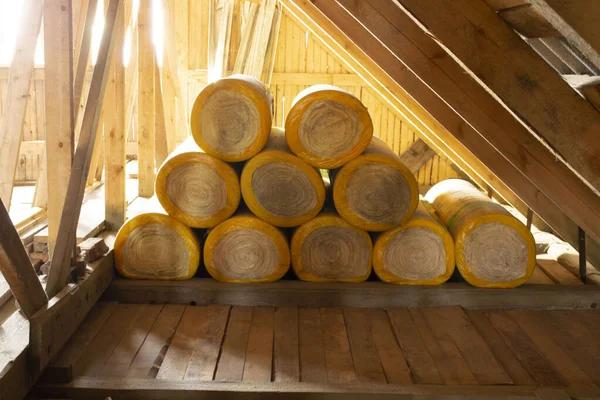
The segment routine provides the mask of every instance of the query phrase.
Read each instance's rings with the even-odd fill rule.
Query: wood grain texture
[[[14,178],[17,167],[18,156],[22,135],[22,131],[34,68],[34,61],[35,49],[40,29],[42,18],[43,3],[36,0],[29,0],[23,4],[24,13],[21,18],[29,23],[20,25],[22,30],[17,35],[13,58],[8,78],[8,83],[0,123],[0,197],[6,206],[10,208]]]
[[[75,237],[85,189],[85,185],[94,145],[105,87],[108,79],[108,68],[113,47],[113,29],[118,10],[119,0],[110,0],[106,16],[105,26],[100,45],[97,62],[93,74],[87,103],[83,118],[82,127],[73,162],[67,193],[59,227],[59,231],[50,269],[46,291],[48,295],[52,296],[60,291],[66,283],[72,254],[75,244]]]
[[[74,376],[74,366],[83,356],[86,350],[116,308],[118,303],[114,302],[98,302],[81,323],[81,328],[70,338],[65,347],[58,355],[48,366],[44,372],[44,378],[50,379],[54,382],[59,383],[65,383],[71,381]]]
[[[152,6],[141,7],[138,17],[138,90],[137,94],[138,120],[138,177],[139,181],[138,192],[140,197],[151,197],[154,193],[155,161],[155,122],[156,118],[155,109],[155,53],[152,38]]]
[[[185,309],[184,305],[165,305],[162,309],[144,342],[135,356],[129,367],[128,376],[134,378],[155,378],[163,361]]]
[[[253,308],[244,367],[243,376],[242,381],[271,382],[273,347],[274,308]]]
[[[252,309],[248,307],[233,307],[231,310],[218,364],[214,379],[216,381],[237,382],[242,381],[251,321],[252,317]]]
[[[487,6],[481,2],[472,3],[468,1],[436,1],[436,7],[423,7],[418,1],[402,0],[401,4],[433,34],[452,54],[463,62],[470,73],[479,78],[527,123],[531,126],[577,171],[596,189],[600,188],[600,146],[597,141],[593,142],[593,133],[600,125],[600,115],[584,100],[570,89],[568,84]],[[477,48],[478,58],[470,57],[473,48]],[[490,63],[504,67],[490,69]],[[559,105],[554,100],[557,95],[562,99]],[[523,101],[534,98],[535,102]],[[462,27],[457,31],[456,26]]]
[[[91,265],[93,272],[76,285],[70,284],[49,301],[47,305],[40,310],[31,318],[30,349],[31,358],[30,365],[32,373],[39,373],[59,352],[106,289],[114,277],[114,260],[112,251]]]
[[[327,369],[328,383],[348,383],[357,382],[357,377],[353,361],[342,309],[336,308],[320,308],[321,325]]]
[[[315,308],[298,308],[299,342],[300,382],[306,382],[327,383],[327,370],[320,315],[319,309]]]
[[[0,271],[8,284],[13,295],[19,304],[25,315],[30,318],[49,301],[35,272],[19,236],[11,220],[4,203],[0,199]]]
[[[522,365],[495,329],[491,325],[484,312],[472,310],[467,310],[466,312],[471,322],[475,327],[479,334],[490,348],[498,361],[511,378],[516,385],[535,385],[536,382]]]
[[[537,347],[524,331],[503,311],[487,312],[487,316],[494,328],[529,373],[540,385],[547,386],[569,386],[565,380],[544,355],[540,353]]]
[[[45,114],[46,127],[48,134],[46,138],[47,181],[48,187],[48,220],[49,252],[52,256],[58,236],[59,227],[67,192],[73,157],[74,141],[73,86],[73,50],[71,0],[51,0],[44,3],[45,99]],[[57,292],[51,281],[50,286],[53,291],[49,292],[50,297]]]
[[[313,283],[283,280],[278,282],[262,284],[258,286],[251,284],[239,284],[233,285],[208,279],[197,278],[184,281],[171,282],[165,281],[148,281],[116,279],[104,295],[104,300],[139,303],[146,303],[153,301],[160,303],[187,304],[194,302],[199,305],[212,304],[222,304],[238,306],[254,306],[261,305],[273,307],[380,307],[384,308],[407,307],[435,307],[453,305],[460,305],[466,309],[495,309],[502,307],[529,309],[571,309],[590,310],[598,306],[597,289],[594,285],[565,286],[559,285],[525,285],[513,290],[486,288],[478,288],[459,283],[447,283],[439,287],[419,287],[390,285],[380,282],[367,282],[343,285],[326,283]]]
[[[357,378],[361,382],[386,383],[387,381],[371,329],[368,316],[370,313],[370,309],[344,308],[343,313],[348,332],[348,336]]]
[[[286,307],[282,308],[277,308],[275,312],[274,319],[273,381],[278,382],[299,382],[300,376],[299,351],[299,341],[298,310],[296,307]]]
[[[495,358],[492,352],[484,340],[477,331],[462,308],[456,306],[451,307],[423,309],[423,314],[431,327],[443,328],[440,332],[444,331],[456,345],[479,384],[511,384],[513,383],[505,371]]]

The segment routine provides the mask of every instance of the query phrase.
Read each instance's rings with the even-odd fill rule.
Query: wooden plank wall
[[[30,90],[25,118],[23,128],[23,143],[16,172],[15,179],[18,182],[28,182],[35,183],[38,177],[41,164],[42,152],[44,147],[44,143],[35,141],[45,140],[44,88],[43,74],[40,68],[36,68]],[[0,68],[0,119],[6,96],[8,76],[8,68]]]
[[[399,155],[419,138],[414,129],[398,115],[383,104],[369,89],[359,77],[353,74],[332,54],[290,17],[284,11],[281,22],[273,76],[271,87],[275,104],[275,125],[282,126],[295,96],[304,89],[316,83],[328,83],[336,85],[358,97],[368,108],[373,120],[375,135],[383,139]],[[205,85],[206,74],[205,67],[198,58],[198,46],[203,44],[191,38],[197,37],[201,27],[194,26],[194,34],[190,31],[189,39],[188,111],[195,98]],[[436,155],[417,172],[418,184],[425,186],[433,185],[439,181],[459,176],[448,160]],[[201,7],[197,6],[192,7],[190,2],[188,21],[201,21]],[[194,18],[194,12],[199,14]],[[189,30],[193,29],[190,23]]]

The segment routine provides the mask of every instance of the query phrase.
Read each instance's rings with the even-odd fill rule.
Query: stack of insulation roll
[[[180,145],[159,168],[155,181],[156,197],[165,212],[141,214],[127,221],[118,234],[115,246],[116,266],[123,276],[135,279],[186,279],[194,276],[199,268],[218,281],[247,283],[276,281],[287,274],[291,266],[298,279],[317,282],[362,282],[374,274],[382,281],[399,284],[434,285],[447,281],[454,272],[456,255],[459,271],[469,283],[481,286],[515,286],[530,273],[529,258],[523,268],[523,253],[512,255],[511,250],[528,250],[529,241],[514,222],[499,216],[486,219],[488,214],[501,214],[491,206],[477,209],[477,221],[467,230],[460,204],[466,202],[461,196],[446,194],[456,185],[433,187],[429,197],[433,206],[419,200],[417,181],[395,153],[381,140],[373,136],[373,125],[367,109],[355,96],[330,85],[315,85],[299,93],[287,115],[284,129],[272,127],[273,104],[270,92],[261,82],[249,76],[235,75],[211,83],[202,90],[194,102],[190,120],[192,136]],[[500,248],[490,254],[509,252],[502,260],[489,261],[480,252],[481,245],[492,246],[497,239]]]

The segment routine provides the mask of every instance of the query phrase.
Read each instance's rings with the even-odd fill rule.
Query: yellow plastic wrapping
[[[372,241],[368,233],[349,224],[335,213],[324,211],[320,215],[298,227],[293,234],[291,242],[291,248],[292,266],[295,273],[298,278],[304,281],[315,282],[364,282],[369,276],[372,269],[372,254],[373,248]],[[368,249],[368,256],[365,260],[364,265],[359,265],[351,262],[351,267],[355,267],[360,270],[359,273],[348,277],[331,277],[317,276],[309,271],[309,266],[305,264],[311,260],[304,260],[303,253],[303,248],[312,234],[323,228],[331,228],[329,227],[340,228],[358,234],[361,239]],[[331,249],[335,251],[338,244],[333,243]],[[353,248],[345,249],[349,251]]]
[[[354,159],[338,170],[332,171],[333,181],[333,196],[335,207],[341,217],[356,227],[369,231],[378,232],[386,231],[398,225],[402,225],[411,218],[416,209],[419,202],[419,193],[417,181],[411,172],[389,148],[380,138],[373,137],[368,147],[361,155]],[[348,184],[353,176],[360,167],[366,166],[373,164],[378,164],[391,167],[402,174],[410,192],[408,195],[410,200],[407,208],[399,220],[389,223],[381,223],[372,221],[362,216],[351,207],[346,195]],[[375,202],[379,199],[371,199]]]
[[[320,173],[313,167],[298,157],[292,154],[287,145],[285,139],[285,135],[282,129],[274,127],[266,146],[262,151],[247,162],[243,169],[241,176],[241,189],[244,202],[255,215],[272,224],[279,227],[292,227],[297,226],[315,217],[320,211],[325,201],[325,188]],[[261,167],[271,163],[283,163],[288,164],[302,172],[309,180],[313,188],[316,201],[313,207],[301,215],[295,216],[289,216],[277,215],[263,207],[255,194],[252,183],[255,171]],[[277,188],[273,186],[272,190],[277,194]]]
[[[234,216],[211,229],[204,244],[204,257],[206,269],[213,278],[221,282],[242,283],[250,283],[273,282],[279,280],[289,270],[290,264],[290,252],[287,238],[279,229],[249,213],[242,212],[238,215]],[[266,235],[272,242],[279,254],[279,261],[274,269],[267,275],[251,279],[240,279],[225,275],[216,268],[213,260],[213,256],[215,249],[224,238],[229,234],[241,230],[254,230]],[[242,242],[241,247],[245,247]],[[242,253],[241,257],[246,257]]]
[[[314,85],[300,92],[294,100],[285,122],[285,128],[287,144],[293,153],[311,165],[320,168],[339,168],[362,153],[369,144],[373,133],[373,125],[367,109],[358,98],[343,90],[334,86],[328,85]],[[312,153],[303,145],[299,135],[299,129],[305,111],[315,103],[323,100],[328,100],[343,105],[355,113],[361,125],[361,129],[360,134],[352,148],[343,154],[338,155],[334,157],[321,157]]]
[[[228,164],[203,152],[190,137],[179,146],[163,163],[159,169],[155,181],[155,193],[161,205],[168,214],[187,225],[196,228],[208,228],[213,227],[233,215],[237,209],[240,201],[240,188],[238,175],[234,169]],[[226,194],[225,204],[221,209],[208,216],[203,217],[186,212],[177,206],[168,194],[167,185],[170,173],[179,167],[200,164],[213,170],[224,183]],[[198,191],[198,197],[202,195],[202,191]],[[208,197],[211,193],[203,193]],[[199,197],[198,201],[203,200]]]
[[[142,213],[128,220],[120,229],[117,234],[114,245],[115,262],[116,268],[120,274],[127,278],[134,279],[177,280],[183,280],[188,279],[194,276],[200,263],[201,251],[201,246],[192,230],[176,219],[167,215],[159,213]],[[134,271],[127,264],[125,251],[127,242],[131,235],[147,226],[156,224],[173,232],[176,236],[182,240],[183,244],[189,255],[189,268],[175,276],[162,276],[159,274],[153,274],[150,270],[146,273],[138,271]],[[148,247],[149,258],[157,251],[155,238],[150,237]],[[165,262],[172,261],[173,257],[166,257]],[[165,266],[169,271],[169,265]]]
[[[209,154],[223,161],[232,162],[244,161],[256,155],[264,146],[267,141],[271,129],[272,117],[272,98],[266,86],[253,77],[245,75],[232,75],[209,84],[199,93],[193,105],[191,113],[190,124],[192,135],[199,147]],[[251,101],[258,113],[258,131],[253,141],[241,151],[230,152],[220,151],[216,149],[205,140],[201,127],[201,119],[204,105],[209,98],[218,91],[238,93]],[[231,118],[245,119],[246,115],[234,115],[239,110],[233,109]]]
[[[535,242],[532,234],[527,228],[500,205],[492,201],[474,186],[468,182],[456,179],[452,179],[438,183],[430,189],[426,196],[426,200],[430,202],[440,218],[454,238],[456,266],[465,280],[474,286],[507,288],[519,286],[527,281],[533,272],[536,264],[535,249]],[[500,226],[503,230],[512,229],[521,238],[526,256],[525,270],[519,278],[503,281],[494,281],[483,279],[474,272],[479,266],[467,265],[465,253],[466,243],[472,230],[485,226]],[[491,244],[488,248],[489,256],[494,259],[503,257],[503,253],[499,251]]]
[[[394,228],[379,235],[375,241],[373,253],[373,268],[376,274],[382,281],[397,284],[420,285],[438,285],[447,281],[452,275],[455,269],[454,244],[452,237],[443,224],[429,212],[424,204],[420,203],[412,217],[406,224]],[[445,253],[445,272],[432,279],[411,279],[397,275],[385,267],[384,261],[388,244],[394,239],[398,233],[405,231],[409,231],[416,228],[424,228],[430,231],[441,239]]]

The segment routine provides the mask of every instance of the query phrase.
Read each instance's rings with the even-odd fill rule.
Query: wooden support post
[[[155,84],[155,53],[152,38],[152,7],[147,3],[144,7],[140,7],[138,18],[138,112],[138,177],[139,181],[138,192],[140,197],[151,197],[154,193],[155,161],[155,100],[154,96]]]
[[[51,256],[55,245],[66,195],[71,167],[73,151],[73,136],[74,116],[73,104],[72,29],[71,0],[49,0],[44,2],[45,90],[45,99],[47,183],[49,189],[47,202],[48,208],[48,249]]]
[[[121,5],[122,11],[118,14],[114,30],[116,52],[112,58],[109,80],[105,95],[107,101],[104,105],[104,109],[107,116],[105,128],[105,166],[106,170],[105,183],[105,218],[108,229],[117,231],[125,221],[126,203],[126,173],[125,169],[126,159],[126,141],[127,137],[126,126],[125,70],[123,52],[125,29],[125,9],[131,7],[131,1],[122,1]]]
[[[422,139],[419,139],[411,145],[407,150],[400,155],[400,161],[415,175],[429,160],[435,156],[435,151],[428,146]]]
[[[586,236],[584,230],[581,228],[578,229],[579,241],[579,249],[578,247],[579,255],[579,275],[582,282],[586,284],[587,274],[586,249]]]
[[[526,221],[526,225],[529,230],[531,230],[533,217],[533,210],[531,210],[530,207],[527,211]]]
[[[241,41],[242,14],[242,10],[243,0],[233,0],[233,6],[231,24],[229,46],[227,60],[227,71],[233,71]]]
[[[56,294],[65,286],[69,272],[72,254],[75,247],[75,236],[81,209],[85,187],[93,150],[106,83],[108,79],[108,72],[113,45],[113,30],[119,7],[120,0],[110,0],[106,16],[104,29],[97,60],[92,79],[83,119],[82,128],[74,158],[63,214],[60,223],[59,231],[48,277],[46,292],[50,297]]]
[[[155,161],[157,166],[160,166],[170,153],[165,120],[166,116],[165,114],[163,93],[162,89],[160,68],[155,63],[155,88],[154,92],[155,108]]]
[[[246,64],[243,73],[256,77],[257,79],[261,79],[264,65],[265,63],[265,58],[274,17],[276,2],[275,0],[266,0],[261,3],[256,22],[255,30]]]
[[[34,73],[34,59],[36,43],[38,38],[42,19],[42,2],[38,0],[28,0],[23,3],[23,13],[13,58],[9,73],[6,96],[0,121],[0,199],[10,208],[14,179],[17,166],[19,151],[22,138],[22,128],[25,116],[31,81]]]
[[[83,24],[83,30],[81,38],[81,42],[77,43],[78,52],[75,65],[75,76],[73,86],[75,114],[76,120],[80,110],[84,106],[80,104],[81,102],[84,79],[85,79],[86,71],[90,58],[93,29],[93,25],[96,13],[98,9],[98,0],[89,0],[88,2],[84,21],[80,21],[80,24]]]
[[[90,186],[93,185],[96,177],[96,171],[99,164],[99,161],[102,156],[102,151],[104,132],[104,120],[105,122],[104,113],[104,106],[99,119],[97,136],[99,139],[95,143],[89,168],[88,177],[87,176],[86,186]]]
[[[35,272],[19,236],[1,199],[0,200],[0,271],[8,283],[13,294],[27,318],[29,318],[46,304],[48,300],[40,282]]]

